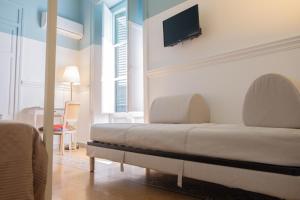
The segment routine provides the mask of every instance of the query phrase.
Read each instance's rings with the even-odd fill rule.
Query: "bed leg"
[[[95,169],[95,158],[94,157],[90,157],[90,173],[94,173]]]

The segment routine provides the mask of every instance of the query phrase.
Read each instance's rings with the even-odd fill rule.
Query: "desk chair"
[[[56,135],[60,136],[60,142],[59,149],[61,154],[63,155],[64,153],[64,138],[66,134],[70,134],[70,139],[69,148],[70,152],[72,150],[73,134],[75,134],[77,131],[77,126],[79,115],[80,104],[78,103],[70,102],[66,102],[65,107],[64,113],[62,117],[62,124],[55,125],[54,131],[54,135]],[[75,142],[75,146],[76,148],[76,144]],[[73,125],[76,124],[76,126]]]

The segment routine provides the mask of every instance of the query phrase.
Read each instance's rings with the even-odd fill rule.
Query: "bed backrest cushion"
[[[149,123],[170,123],[185,124],[206,123],[210,121],[210,114],[208,106],[202,96],[197,94],[192,94],[188,95],[184,95],[164,97],[158,98],[154,100],[151,106],[149,118]]]
[[[246,95],[243,108],[243,118],[245,125],[250,126],[264,127],[285,128],[300,128],[300,84],[285,77],[281,75],[275,74],[268,74],[262,76],[255,80],[249,89]]]

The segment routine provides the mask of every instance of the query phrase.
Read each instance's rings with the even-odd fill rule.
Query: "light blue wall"
[[[142,0],[128,0],[128,16],[129,20],[137,24],[142,25],[143,25],[144,17],[144,1]]]
[[[92,44],[97,44],[97,45],[101,44],[102,26],[102,11],[103,1],[98,4],[91,3],[91,0],[81,0],[81,14],[82,18],[81,20],[84,24],[85,30],[85,34],[84,38],[80,43],[80,49],[84,48]],[[166,10],[183,2],[187,0],[128,0],[128,16],[129,20],[135,23],[142,25],[144,20]],[[123,6],[126,6],[126,0],[112,7],[112,11],[116,10]],[[92,34],[90,31],[92,26],[93,28]]]
[[[23,23],[22,36],[28,38],[40,41],[46,41],[46,31],[40,27],[41,22],[40,19],[42,11],[47,11],[47,0],[9,0],[11,1],[23,8]],[[80,9],[80,0],[58,0],[58,15],[72,20],[81,23]],[[57,44],[60,46],[73,49],[79,49],[79,41],[75,40],[62,36],[58,36],[57,40]],[[5,14],[1,9],[2,15],[10,15],[10,10],[5,10]],[[8,0],[1,0],[0,5],[4,2]]]
[[[93,0],[58,0],[58,15],[80,23],[84,24],[84,38],[80,41],[62,36],[57,36],[57,44],[60,46],[77,50],[82,49],[92,44],[101,44],[102,23],[101,25],[102,17],[102,3],[95,5]],[[22,36],[39,41],[45,41],[46,37],[46,32],[40,26],[40,17],[42,12],[47,10],[47,0],[9,0],[16,3],[23,8],[23,25]],[[128,0],[128,16],[129,20],[135,23],[142,25],[144,20],[145,19],[153,16],[180,3],[184,2],[186,0]],[[3,15],[11,15],[11,11],[8,9],[3,9],[0,1],[0,10]],[[126,0],[122,3],[117,5],[111,9],[116,9],[126,3]],[[91,34],[91,27],[93,27],[93,31]],[[5,30],[0,27],[0,31]],[[0,0],[3,1],[10,1],[8,0]]]
[[[146,11],[144,14],[144,19],[146,19],[156,15],[172,7],[184,2],[185,0],[144,0],[144,8]]]
[[[92,9],[96,8],[95,7],[91,0],[80,0],[80,17],[81,17],[80,21],[83,23],[84,27],[84,37],[80,40],[79,45],[79,49],[82,49],[90,45],[91,43],[91,36],[92,38],[91,31],[91,18],[93,17],[92,14]]]
[[[129,18],[129,20],[138,24],[142,25],[144,20],[148,18],[152,17],[168,9],[186,1],[187,0],[128,0]]]
[[[103,4],[100,4],[94,7],[94,11],[93,20],[94,18],[93,25],[93,32],[92,43],[97,45],[101,44],[102,34],[102,18]]]
[[[0,32],[4,33],[8,33],[11,34],[13,30],[15,34],[16,31],[17,29],[17,26],[21,26],[19,20],[19,15],[18,13],[20,8],[11,3],[12,2],[4,1],[2,0],[0,3]]]
[[[58,15],[62,17],[69,18],[77,22],[82,23],[81,10],[81,2],[84,1],[90,1],[88,0],[58,0]]]

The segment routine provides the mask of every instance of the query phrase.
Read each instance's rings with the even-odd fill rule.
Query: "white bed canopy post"
[[[57,0],[48,0],[48,13],[47,30],[46,53],[46,61],[45,80],[45,84],[44,107],[44,141],[45,141],[48,154],[48,169],[46,191],[46,200],[52,200],[52,176],[53,142],[53,116],[54,106],[55,84],[55,74],[56,52],[56,36],[57,14]]]

